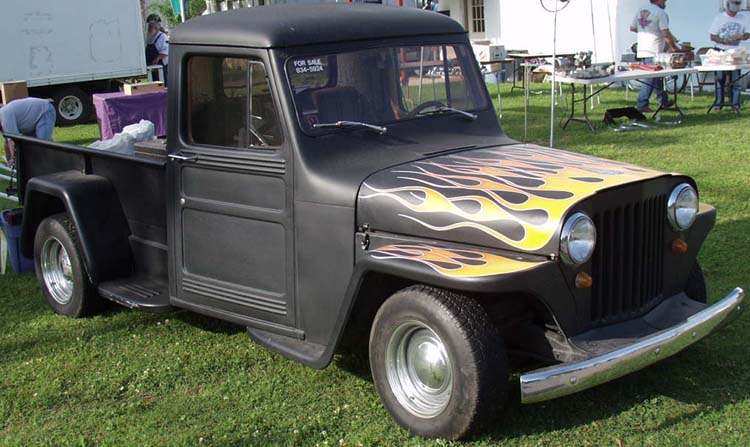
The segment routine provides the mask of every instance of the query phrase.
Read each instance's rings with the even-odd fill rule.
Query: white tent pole
[[[554,146],[555,111],[556,79],[556,49],[557,27],[557,16],[559,8],[555,5],[553,28],[553,41],[552,64],[551,96],[550,115],[550,141],[549,145],[550,147]]]
[[[180,10],[181,22],[185,22],[186,18],[185,17],[185,5],[184,0],[180,0]]]
[[[596,37],[595,20],[594,11],[593,0],[590,0],[590,7],[591,17],[593,41],[593,53],[592,62],[598,62],[597,53]]]
[[[597,39],[596,33],[595,22],[594,5],[593,0],[590,0],[590,8],[592,27],[593,54],[592,59],[592,63],[600,62],[598,59],[598,54],[596,41]],[[591,109],[594,110],[594,99],[593,95],[594,87],[592,84],[590,87],[592,96],[591,97]],[[600,97],[601,96],[597,95],[597,100],[600,101]]]
[[[608,21],[611,52],[612,62],[616,64],[619,62],[617,59],[615,52],[614,40],[613,35],[612,28],[611,11],[611,7],[610,0],[607,0],[606,4],[607,8]]]

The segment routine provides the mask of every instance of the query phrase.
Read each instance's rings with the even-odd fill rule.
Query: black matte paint
[[[150,309],[164,309],[169,304],[249,327],[248,332],[258,342],[307,365],[322,369],[330,362],[349,319],[363,298],[377,296],[377,290],[360,291],[362,286],[378,287],[366,278],[394,278],[391,284],[421,284],[489,297],[518,292],[535,297],[552,314],[560,332],[569,338],[592,329],[588,314],[588,291],[574,288],[574,275],[589,266],[570,268],[557,260],[560,221],[548,246],[529,254],[465,235],[457,239],[403,224],[392,205],[358,208],[357,201],[365,180],[396,166],[441,155],[518,144],[503,133],[492,107],[479,111],[474,122],[448,113],[392,123],[384,135],[354,128],[311,137],[301,131],[286,77],[286,63],[289,57],[396,45],[469,44],[466,33],[456,21],[441,15],[415,9],[349,4],[252,8],[196,18],[176,28],[171,35],[167,152],[198,157],[190,161],[164,161],[151,157],[122,155],[13,135],[18,147],[19,185],[25,208],[23,240],[26,255],[37,224],[47,215],[68,211],[80,232],[88,273],[109,297],[142,309],[135,286],[149,284],[160,296]],[[229,149],[192,144],[187,134],[185,62],[194,54],[257,59],[265,65],[284,140],[280,148]],[[370,251],[393,243],[431,243],[469,252],[478,250],[537,263],[533,268],[521,272],[479,278],[446,276],[413,264],[375,258]],[[715,211],[706,208],[692,229],[683,234],[691,250],[679,257],[666,251],[664,296],[679,294],[699,249],[715,219]],[[577,203],[568,213],[594,210],[613,200],[636,200],[655,189],[667,194],[676,183],[691,179],[665,176],[600,192]],[[519,187],[535,187],[553,166],[538,161],[531,175],[516,179]],[[544,218],[544,210],[518,213],[519,219],[534,223]],[[554,199],[567,199],[568,191],[540,192]],[[525,198],[510,191],[502,199],[512,204]],[[582,183],[596,183],[593,175],[573,179]],[[508,227],[508,234],[518,238],[522,229]],[[471,214],[471,200],[457,205]]]

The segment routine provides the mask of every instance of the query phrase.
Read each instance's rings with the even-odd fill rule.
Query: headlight
[[[562,229],[560,247],[560,251],[563,261],[569,264],[581,264],[589,260],[593,253],[596,243],[596,229],[591,219],[585,213],[579,212],[572,215],[566,222]]]
[[[668,201],[668,219],[673,228],[678,231],[690,228],[694,222],[696,218],[698,210],[698,195],[694,188],[686,183],[682,183],[673,190]]]

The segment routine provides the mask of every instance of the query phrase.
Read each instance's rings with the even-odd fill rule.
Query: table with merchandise
[[[570,85],[571,101],[569,114],[562,124],[563,130],[572,121],[587,124],[593,133],[595,128],[588,115],[588,110],[584,104],[582,117],[576,116],[576,103],[585,103],[590,99],[608,88],[614,84],[632,80],[639,81],[652,78],[673,77],[692,74],[698,71],[694,68],[681,68],[679,69],[664,69],[656,71],[640,70],[633,70],[621,71],[604,77],[588,78],[583,78],[560,75],[556,77],[556,82]],[[672,103],[665,108],[662,103],[652,116],[654,118],[665,109],[674,110],[684,117],[684,114],[677,104],[677,92],[674,91]],[[576,97],[576,85],[582,86],[582,97]],[[587,91],[587,87],[597,85],[598,88]]]

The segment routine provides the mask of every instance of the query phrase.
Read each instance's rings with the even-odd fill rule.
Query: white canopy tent
[[[545,11],[539,0],[440,0],[439,10],[446,11],[470,31],[472,39],[486,39],[505,46],[509,50],[520,49],[543,53],[551,53],[553,42],[553,14]],[[621,56],[636,40],[636,35],[628,30],[636,13],[649,0],[569,0],[569,5],[558,14],[557,33],[557,53],[566,53],[590,50],[596,50],[595,62],[608,62],[619,61]],[[669,14],[673,34],[681,41],[689,41],[696,48],[711,46],[708,32],[711,22],[720,9],[721,0],[669,0],[665,11]],[[474,29],[472,21],[480,4],[484,18],[484,31]],[[555,7],[555,0],[542,0],[550,9]]]
[[[440,0],[439,10],[446,12],[464,25],[473,40],[488,40],[496,44],[504,45],[507,50],[526,50],[530,53],[558,54],[592,51],[594,63],[620,62],[623,54],[628,51],[637,38],[629,29],[639,9],[647,4],[647,0]],[[670,17],[670,29],[679,41],[688,42],[695,48],[712,47],[709,35],[709,28],[716,14],[721,10],[722,0],[670,0],[667,5],[667,12]],[[555,114],[554,105],[556,88],[552,87],[550,129],[550,145],[554,145]],[[749,0],[743,6],[747,9]]]

